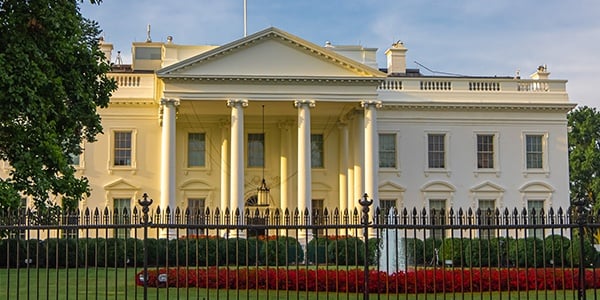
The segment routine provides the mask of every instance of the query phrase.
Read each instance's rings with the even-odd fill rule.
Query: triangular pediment
[[[336,79],[340,78],[361,79],[385,78],[385,74],[377,70],[336,53],[332,50],[314,44],[276,28],[269,28],[249,36],[163,68],[156,73],[162,78],[275,78],[279,79],[292,78],[323,78]]]
[[[140,188],[130,183],[124,179],[119,179],[105,185],[104,188],[106,190],[139,190]]]
[[[393,182],[388,181],[384,181],[386,182],[381,183],[378,188],[379,192],[404,192],[405,190],[405,188]]]
[[[471,192],[503,192],[504,190],[503,188],[491,182],[487,181],[486,181],[472,188],[471,187]]]

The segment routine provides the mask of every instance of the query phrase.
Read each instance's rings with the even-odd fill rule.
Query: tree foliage
[[[569,143],[570,195],[571,203],[582,202],[588,208],[597,213],[600,208],[600,114],[595,108],[584,106],[576,109],[569,113],[568,118],[568,125],[570,129],[569,136]]]
[[[17,206],[22,195],[31,197],[38,209],[47,208],[52,195],[61,197],[64,208],[74,208],[83,196],[90,193],[87,178],[77,176],[71,162],[71,156],[81,154],[83,142],[93,142],[96,135],[102,132],[101,121],[96,109],[107,106],[112,91],[116,89],[116,83],[107,77],[110,66],[105,60],[98,43],[100,30],[96,22],[86,19],[81,15],[79,7],[80,1],[74,0],[6,0],[0,2],[0,96],[0,159],[10,164],[9,175],[0,180],[0,208]]]

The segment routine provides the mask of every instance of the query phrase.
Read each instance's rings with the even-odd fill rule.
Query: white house
[[[80,174],[89,178],[93,193],[80,206],[119,208],[134,206],[143,193],[147,193],[162,207],[202,207],[240,209],[251,206],[288,209],[355,208],[358,200],[365,193],[384,209],[394,206],[398,208],[531,208],[568,207],[567,112],[574,107],[566,91],[566,80],[550,80],[547,68],[542,66],[528,79],[501,77],[424,76],[418,70],[406,68],[407,49],[400,42],[386,50],[387,69],[377,69],[376,49],[353,46],[317,45],[276,28],[270,28],[221,46],[179,46],[171,41],[133,43],[132,65],[115,64],[112,75],[120,87],[113,95],[109,107],[101,110],[104,132],[94,144],[86,144],[78,166]],[[269,190],[266,199],[259,197],[257,189],[264,180]],[[105,42],[102,46],[109,59],[114,58],[111,44]]]

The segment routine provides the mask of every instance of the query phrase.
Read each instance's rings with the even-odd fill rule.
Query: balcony
[[[428,78],[419,77],[415,78],[395,77],[397,78],[386,78],[378,88],[380,99],[388,101],[422,101],[483,102],[497,102],[558,103],[568,103],[568,95],[566,89],[566,80],[543,80],[500,78],[488,78],[450,77]]]
[[[113,94],[111,98],[113,100],[131,100],[135,99],[140,100],[153,100],[155,97],[155,76],[153,73],[141,74],[131,73],[125,74],[113,73],[108,76],[116,80],[118,88]]]

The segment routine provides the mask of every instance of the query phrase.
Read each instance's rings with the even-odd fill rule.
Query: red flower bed
[[[464,270],[421,269],[421,270],[388,274],[384,272],[370,271],[368,281],[369,292],[388,293],[413,293],[507,291],[578,289],[578,269],[480,269]],[[148,287],[190,287],[232,289],[273,289],[307,291],[363,292],[363,270],[298,270],[262,268],[258,269],[232,269],[211,267],[206,269],[195,269],[177,268],[148,270]],[[587,270],[586,275],[586,288],[600,288],[600,270]],[[144,286],[142,272],[136,275],[136,285]]]

